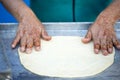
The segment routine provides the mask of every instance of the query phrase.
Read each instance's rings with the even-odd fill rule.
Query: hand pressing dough
[[[21,63],[25,68],[34,73],[40,75],[54,77],[83,77],[95,75],[103,71],[107,68],[113,64],[114,60],[115,49],[114,51],[113,49],[113,53],[108,55],[109,56],[103,56],[100,52],[99,54],[95,54],[93,48],[93,44],[92,42],[88,44],[83,44],[81,41],[81,37],[63,36],[56,36],[51,38],[53,39],[50,41],[46,41],[42,40],[41,43],[41,50],[38,52],[33,49],[32,53],[30,54],[23,53],[18,50],[20,58]]]

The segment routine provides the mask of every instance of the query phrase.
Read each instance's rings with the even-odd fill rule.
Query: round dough
[[[108,55],[109,56],[103,56],[100,52],[99,54],[95,54],[93,48],[93,44],[92,42],[88,44],[83,44],[81,41],[81,37],[63,36],[56,36],[51,38],[53,39],[50,41],[46,41],[42,40],[41,43],[42,43],[41,48],[42,49],[38,52],[33,49],[32,53],[30,54],[21,53],[19,50],[18,48],[18,50],[20,58],[20,60],[23,66],[30,71],[36,74],[41,75],[55,77],[80,77],[91,76],[99,73],[103,71],[110,66],[114,61],[114,57],[115,51],[114,49],[113,53]]]

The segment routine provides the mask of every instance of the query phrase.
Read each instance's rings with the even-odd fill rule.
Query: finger
[[[113,45],[111,39],[109,39],[108,41],[107,39],[107,44],[108,52],[111,53],[113,52]]]
[[[42,30],[42,38],[47,41],[51,40],[51,36],[49,36],[47,32],[43,29]]]
[[[25,51],[27,42],[26,39],[25,35],[24,37],[21,38],[20,47],[20,51],[23,52]]]
[[[100,43],[99,39],[95,39],[97,40],[94,40],[94,51],[97,55],[99,53],[100,47]]]
[[[84,43],[87,43],[91,41],[92,37],[92,35],[90,31],[88,31],[85,37],[85,38],[82,39],[83,44]]]
[[[103,55],[107,56],[109,53],[107,50],[107,45],[103,44],[101,46],[101,50]]]
[[[26,51],[28,54],[32,52],[33,43],[33,39],[32,38],[28,38],[27,41],[27,46]]]
[[[101,50],[103,55],[107,56],[109,53],[107,50],[107,44],[105,36],[101,41]]]
[[[18,44],[20,40],[20,36],[18,35],[17,35],[12,43],[12,48],[15,48],[17,44]]]
[[[120,43],[115,36],[114,38],[113,36],[113,43],[116,48],[120,49]]]
[[[39,36],[35,38],[33,42],[34,42],[35,49],[38,51],[40,50],[41,42],[41,38]]]

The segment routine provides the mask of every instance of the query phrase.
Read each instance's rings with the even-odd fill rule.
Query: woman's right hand
[[[16,36],[12,44],[12,48],[15,48],[18,43],[20,42],[20,51],[28,53],[31,53],[33,45],[34,47],[35,45],[35,48],[37,51],[40,50],[41,42],[40,40],[42,39],[47,40],[47,41],[51,39],[50,35],[49,37],[45,29],[44,28],[44,27],[40,21],[34,16],[34,17],[29,16],[29,18],[27,18],[27,17],[22,20],[19,24]]]

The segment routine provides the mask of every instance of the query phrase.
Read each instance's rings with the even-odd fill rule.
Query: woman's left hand
[[[119,49],[120,49],[120,42],[118,40],[114,31],[114,26],[115,22],[114,19],[109,19],[109,17],[104,15],[105,14],[100,14],[97,19],[89,29],[87,33],[87,34],[83,40],[82,38],[82,42],[85,43],[87,43],[91,41],[92,39],[94,43],[94,51],[97,55],[101,49],[103,55],[107,55],[113,52],[113,46],[114,46]]]

